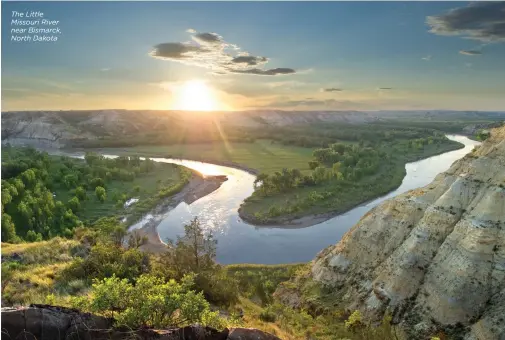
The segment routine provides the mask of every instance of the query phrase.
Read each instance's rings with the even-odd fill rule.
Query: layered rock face
[[[113,326],[113,320],[87,313],[82,313],[74,309],[44,305],[33,305],[26,308],[3,308],[1,315],[2,338],[34,340],[68,340],[72,339],[87,340],[119,340],[126,339],[149,340],[153,339],[166,340],[281,340],[275,336],[256,329],[240,328],[234,328],[218,331],[212,328],[195,325],[167,330],[137,329],[117,328]]]
[[[411,191],[384,202],[365,215],[343,238],[337,245],[323,250],[312,263],[312,279],[334,290],[334,294],[341,299],[343,306],[350,309],[358,309],[370,317],[380,318],[387,311],[393,315],[394,321],[402,323],[416,337],[422,338],[437,329],[457,329],[459,336],[469,340],[486,339],[505,339],[505,127],[493,129],[491,137],[475,150],[453,164],[447,172],[438,175],[432,183],[425,187]]]

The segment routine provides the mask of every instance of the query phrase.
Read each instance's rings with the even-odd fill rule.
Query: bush
[[[73,301],[74,306],[115,318],[117,325],[131,328],[150,327],[158,328],[179,327],[198,322],[207,325],[222,328],[224,324],[216,312],[211,312],[209,304],[201,293],[197,293],[190,288],[194,285],[193,276],[185,276],[179,283],[174,280],[165,281],[160,278],[150,275],[140,275],[134,286],[125,279],[120,279],[115,276],[101,280],[94,280],[90,298],[84,297]]]
[[[111,244],[99,243],[92,247],[88,256],[84,259],[78,258],[74,260],[70,266],[63,271],[62,275],[65,280],[70,281],[76,279],[83,279],[87,280],[108,278],[113,276],[131,281],[133,281],[140,275],[148,272],[150,268],[149,256],[141,252],[137,249],[131,249],[125,250],[124,248]]]
[[[276,315],[271,306],[269,306],[263,310],[260,314],[259,316],[260,320],[264,321],[265,322],[275,322],[276,320]]]

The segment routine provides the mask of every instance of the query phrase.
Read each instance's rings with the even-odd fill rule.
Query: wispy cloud
[[[456,8],[449,11],[444,14],[435,16],[428,16],[426,19],[427,24],[431,27],[430,32],[439,35],[444,35],[449,36],[454,35],[486,42],[498,42],[505,41],[505,2],[474,2],[465,7]]]
[[[151,56],[157,58],[205,68],[212,70],[214,74],[244,74],[270,76],[281,75],[287,75],[297,73],[294,69],[285,67],[273,68],[264,68],[269,61],[268,57],[251,55],[247,52],[239,51],[241,49],[237,45],[226,42],[223,37],[216,33],[199,33],[193,29],[186,30],[191,34],[191,41],[187,42],[172,42],[157,44],[150,53]]]
[[[472,56],[480,55],[484,54],[480,51],[474,50],[460,50],[459,52],[460,54]]]
[[[428,55],[422,58],[421,59],[426,61],[430,61],[432,58],[432,56],[430,55]]]

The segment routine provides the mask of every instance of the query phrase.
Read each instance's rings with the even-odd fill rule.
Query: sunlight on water
[[[218,241],[217,252],[217,260],[221,263],[263,263],[268,264],[310,261],[319,251],[337,242],[365,213],[385,200],[412,189],[429,184],[439,173],[447,170],[453,162],[463,157],[480,143],[461,136],[448,135],[448,138],[465,144],[465,148],[449,152],[416,162],[406,164],[406,175],[399,188],[388,194],[366,203],[338,216],[319,224],[310,227],[298,229],[289,229],[278,227],[256,227],[243,222],[238,214],[239,205],[253,193],[253,184],[255,176],[238,169],[194,161],[162,158],[153,158],[155,161],[182,165],[195,170],[205,175],[226,175],[228,180],[224,182],[219,189],[189,205],[182,203],[158,219],[163,219],[157,229],[162,240],[174,239],[184,234],[184,225],[197,216],[205,230],[212,233]],[[149,214],[131,228],[138,228],[156,217]],[[105,157],[115,157],[110,154]],[[73,153],[73,157],[79,156]]]
[[[309,261],[322,249],[337,242],[367,211],[389,198],[418,187],[426,185],[432,181],[438,173],[446,171],[452,163],[472,150],[479,143],[462,136],[451,136],[447,138],[466,144],[464,148],[405,165],[407,174],[399,188],[389,194],[357,207],[346,213],[314,226],[300,229],[290,229],[270,227],[255,227],[242,221],[237,211],[244,199],[252,195],[254,176],[238,169],[192,161],[164,159],[158,161],[180,164],[210,175],[225,175],[229,178],[219,189],[189,205],[181,204],[169,213],[157,228],[162,239],[174,239],[185,232],[183,226],[197,215],[206,231],[211,231],[218,241],[217,258],[220,263],[284,263]]]
[[[221,166],[219,166],[212,164],[194,161],[176,159],[156,158],[152,158],[152,160],[160,162],[165,162],[182,165],[197,171],[203,175],[208,176],[223,175],[223,171]]]

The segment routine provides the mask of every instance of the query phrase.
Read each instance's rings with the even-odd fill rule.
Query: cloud
[[[456,8],[449,11],[444,14],[436,16],[427,16],[426,23],[431,27],[430,32],[435,34],[448,36],[455,35],[486,42],[496,42],[505,41],[505,2],[474,2],[465,7]]]
[[[296,73],[295,69],[282,67],[268,69],[263,67],[270,61],[267,57],[261,56],[254,56],[242,51],[238,52],[241,49],[236,45],[224,41],[223,37],[216,33],[199,33],[192,29],[186,31],[191,34],[191,41],[187,42],[175,42],[161,43],[155,46],[150,53],[151,56],[156,58],[183,63],[189,65],[210,69],[215,74],[244,74],[268,76],[283,75],[287,75]]]
[[[460,50],[459,53],[465,55],[474,56],[478,55],[482,55],[482,52],[481,51],[473,50]]]
[[[342,89],[338,88],[326,88],[321,90],[324,92],[339,92],[343,91]]]
[[[430,61],[432,58],[432,56],[430,55],[428,55],[422,58],[421,59],[426,61]]]
[[[376,90],[391,90],[394,88],[388,87],[381,87]]]

